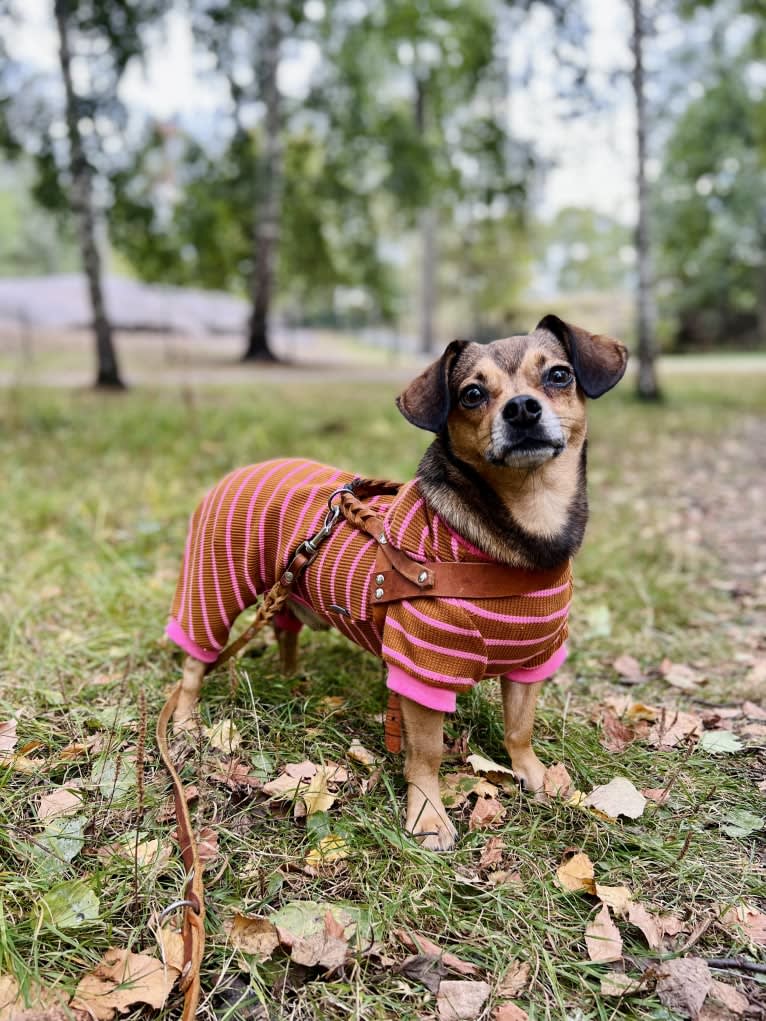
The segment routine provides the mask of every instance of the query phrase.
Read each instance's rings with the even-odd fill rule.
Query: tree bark
[[[101,260],[96,237],[96,227],[92,195],[91,169],[86,159],[79,127],[79,105],[72,78],[69,32],[69,0],[55,0],[55,16],[59,40],[59,58],[65,91],[66,122],[70,149],[71,202],[77,225],[82,264],[88,287],[93,317],[97,374],[95,383],[97,387],[124,389],[124,384],[121,378],[114,344],[112,327],[106,311],[103,293]]]
[[[435,338],[434,322],[436,305],[437,218],[436,211],[429,206],[420,210],[418,217],[418,228],[420,236],[420,297],[419,320],[419,350],[426,355],[433,351]],[[426,87],[422,78],[415,77],[415,118],[418,134],[423,138],[426,128]]]
[[[660,393],[656,372],[656,346],[654,334],[656,315],[653,292],[652,268],[649,225],[649,197],[646,176],[647,142],[647,123],[643,55],[644,30],[642,0],[631,0],[633,19],[633,47],[634,65],[632,79],[635,98],[636,117],[637,165],[636,179],[637,183],[638,215],[635,236],[637,259],[637,285],[636,304],[638,371],[637,388],[639,397],[646,400],[659,400]]]
[[[277,79],[284,31],[281,19],[280,0],[271,0],[265,13],[264,43],[261,55],[261,95],[265,106],[264,149],[260,164],[254,225],[254,263],[251,289],[252,309],[248,330],[248,344],[243,360],[276,361],[270,345],[270,316],[274,291],[280,231],[281,204],[283,185],[283,162],[282,141],[283,125],[282,102]]]

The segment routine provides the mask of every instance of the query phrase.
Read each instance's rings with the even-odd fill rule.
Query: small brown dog
[[[533,333],[481,344],[457,340],[398,397],[397,406],[410,423],[437,435],[421,461],[418,476],[395,495],[371,501],[385,528],[377,542],[341,521],[291,597],[292,610],[275,618],[283,664],[293,668],[299,620],[320,627],[333,626],[388,663],[388,687],[401,695],[408,797],[406,827],[426,848],[450,849],[456,834],[438,793],[444,711],[454,710],[455,694],[487,676],[501,677],[506,746],[515,773],[531,792],[543,788],[543,767],[531,746],[535,706],[541,683],[564,661],[571,585],[570,560],[581,544],[587,519],[585,399],[599,397],[623,378],[628,352],[622,344],[546,316]],[[216,661],[236,615],[281,577],[297,544],[314,533],[331,494],[354,479],[351,474],[312,462],[288,460],[249,466],[230,474],[211,490],[193,516],[167,634],[188,653],[174,723],[186,728],[194,721],[205,664]],[[375,607],[385,597],[376,544],[400,550],[423,566],[470,564],[474,578],[508,564],[511,594],[483,598],[454,572],[458,587],[439,597],[424,594]]]

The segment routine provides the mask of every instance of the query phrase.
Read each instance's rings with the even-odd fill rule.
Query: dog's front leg
[[[405,777],[408,783],[406,830],[417,838],[423,847],[435,850],[448,850],[454,845],[457,835],[442,802],[439,787],[439,772],[443,748],[443,713],[423,706],[403,696],[401,702],[405,749]]]
[[[199,702],[200,692],[205,672],[205,663],[186,655],[184,662],[179,698],[173,714],[173,724],[175,729],[189,730],[196,726],[197,716],[197,707]]]
[[[532,792],[539,792],[543,790],[545,768],[532,749],[531,742],[536,704],[542,682],[532,683],[516,682],[502,677],[501,682],[505,730],[504,741],[515,775],[523,781],[526,789]]]

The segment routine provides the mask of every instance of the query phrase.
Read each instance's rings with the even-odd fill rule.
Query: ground
[[[507,783],[496,795],[502,811],[492,828],[470,828],[477,793],[452,812],[461,837],[456,851],[442,856],[421,850],[401,832],[401,763],[384,752],[379,715],[385,702],[380,665],[333,634],[302,635],[300,673],[293,680],[282,679],[270,634],[231,672],[208,679],[202,712],[211,734],[175,744],[186,782],[199,788],[191,807],[197,827],[208,829],[208,946],[204,966],[203,1017],[430,1018],[443,1006],[397,932],[420,933],[472,965],[491,990],[481,1016],[489,1017],[503,1000],[497,983],[514,961],[530,964],[530,978],[512,999],[533,1018],[673,1018],[650,982],[661,956],[758,957],[758,939],[725,920],[732,905],[766,908],[762,836],[766,755],[758,707],[766,682],[766,375],[669,374],[665,404],[642,408],[618,390],[591,406],[590,477],[592,518],[578,561],[571,658],[559,678],[545,687],[537,733],[538,753],[547,763],[563,763],[581,792],[624,775],[642,790],[668,791],[663,804],[648,803],[640,819],[607,819],[558,797],[537,803]],[[190,512],[207,486],[232,467],[278,454],[305,454],[377,477],[411,477],[427,439],[397,416],[390,384],[294,383],[265,372],[254,387],[175,388],[106,397],[84,392],[8,389],[0,416],[4,519],[0,545],[0,721],[16,721],[17,744],[0,765],[0,976],[15,975],[25,989],[60,985],[68,995],[111,946],[156,953],[152,919],[184,886],[167,810],[168,781],[158,763],[151,730],[164,697],[178,674],[179,655],[161,637]],[[364,912],[363,939],[337,968],[291,962],[283,947],[263,963],[238,948],[227,927],[236,911],[267,917],[303,900]],[[684,929],[652,949],[639,928],[620,918],[624,957],[618,966],[590,961],[583,935],[599,904],[588,892],[566,892],[555,881],[556,870],[572,848],[589,855],[599,884],[627,887],[655,918],[672,912]],[[506,764],[494,683],[465,698],[448,726],[447,773],[471,773],[464,756],[474,751]],[[295,819],[291,801],[268,799],[259,786],[304,761],[344,763],[349,775],[330,806]],[[82,803],[56,824],[40,819],[41,799],[74,782]],[[601,994],[601,979],[616,968],[646,978],[643,995],[618,999]],[[715,971],[749,998],[751,1016],[762,1016],[766,989],[757,973]],[[347,857],[311,867],[306,857],[330,834]],[[234,767],[213,727],[231,719],[241,740]],[[733,751],[717,753],[693,728],[738,735]],[[673,747],[663,747],[680,711],[689,712],[693,732]],[[346,758],[355,737],[379,759],[380,770]],[[626,654],[637,659],[642,679],[631,685],[613,664]],[[636,702],[657,709],[654,723],[637,721]],[[158,838],[147,862],[134,849]],[[181,1001],[171,992],[166,1015]]]

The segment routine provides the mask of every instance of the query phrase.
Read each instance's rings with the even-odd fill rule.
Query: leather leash
[[[386,604],[411,597],[492,597],[521,594],[551,585],[561,578],[561,568],[548,571],[529,571],[495,563],[465,563],[417,562],[388,542],[383,519],[362,501],[376,495],[396,495],[401,484],[382,480],[356,479],[330,495],[323,527],[313,536],[299,545],[281,576],[268,592],[264,594],[250,623],[242,634],[225,648],[215,662],[207,665],[206,674],[238,654],[284,605],[302,575],[314,560],[342,514],[349,524],[373,538],[377,544],[372,604],[379,626],[385,616]],[[201,989],[200,969],[205,943],[205,912],[202,870],[182,781],[173,763],[167,740],[167,727],[180,695],[180,680],[163,706],[156,726],[156,739],[163,762],[171,778],[177,823],[178,838],[187,876],[183,899],[165,910],[184,907],[183,925],[184,959],[178,987],[185,993],[182,1021],[192,1021],[198,1005]],[[390,691],[384,726],[385,744],[388,752],[399,753],[402,746],[402,721],[399,695]]]

